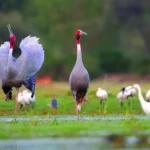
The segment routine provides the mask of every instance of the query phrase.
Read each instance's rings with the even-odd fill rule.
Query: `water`
[[[52,138],[32,139],[26,139],[6,140],[0,140],[0,150],[51,150],[75,150],[98,150],[102,148],[118,148],[125,149],[142,148],[149,148],[150,144],[150,142],[149,138],[132,136],[133,137],[119,137],[115,135],[112,135],[107,137],[91,138],[84,137],[80,138]],[[144,145],[144,146],[141,145],[141,141]]]
[[[38,121],[50,121],[48,120],[54,121],[52,120],[57,119],[59,121],[74,121],[78,120],[89,121],[94,121],[99,120],[108,121],[106,120],[110,121],[127,120],[133,119],[132,118],[132,116],[118,115],[110,116],[112,115],[108,116],[97,116],[99,115],[91,116],[79,116],[77,119],[77,116],[73,115],[60,115],[56,116],[45,117],[41,116],[28,116],[30,117],[18,116],[16,119],[16,121],[29,121],[33,120]],[[15,121],[15,118],[12,116],[1,116],[0,118],[0,122],[10,122]],[[136,115],[135,114],[134,119],[143,120],[150,120],[150,116],[140,115]]]
[[[141,136],[121,136],[116,134],[110,133],[109,134],[107,130],[103,131],[95,132],[91,132],[87,135],[91,135],[89,137],[85,137],[84,138],[85,134],[81,132],[80,135],[81,137],[68,138],[64,137],[58,138],[45,138],[23,139],[18,139],[0,140],[0,150],[45,150],[49,149],[56,150],[81,150],[93,150],[106,149],[104,148],[111,149],[137,149],[144,148],[148,149],[150,146],[150,138],[146,131],[145,130],[146,133]],[[57,116],[52,116],[48,117],[42,116],[30,116],[26,117],[22,116],[18,116],[16,120],[20,122],[25,121],[27,122],[32,120],[43,121],[47,121],[51,120],[52,121],[56,119],[59,121],[74,121],[83,120],[87,121],[106,120],[114,121],[123,120],[129,120],[133,118],[131,116],[119,115],[96,116],[79,116],[79,118],[73,115],[59,115]],[[0,122],[11,122],[15,120],[16,119],[12,116],[4,116],[0,117]],[[150,116],[140,115],[135,115],[134,118],[140,120],[150,120]]]

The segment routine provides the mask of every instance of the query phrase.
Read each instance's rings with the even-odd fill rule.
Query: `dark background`
[[[146,74],[150,73],[150,0],[74,0],[76,1],[68,0],[0,0],[0,43],[2,43],[9,40],[7,25],[9,23],[11,24],[13,31],[17,37],[17,47],[23,37],[30,35],[40,37],[40,41],[43,45],[45,52],[45,60],[43,65],[37,76],[42,76],[49,75],[55,80],[68,80],[69,75],[74,65],[76,57],[76,52],[75,33],[76,29],[80,29],[88,33],[88,35],[81,37],[82,50],[83,54],[83,60],[86,67],[89,72],[91,79],[95,79],[104,74],[108,73],[127,73],[131,72],[137,74]]]

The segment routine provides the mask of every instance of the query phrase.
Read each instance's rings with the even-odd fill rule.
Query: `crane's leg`
[[[77,104],[76,100],[76,96],[73,96],[75,104],[75,109],[77,117],[78,115]]]
[[[17,117],[18,105],[18,98],[19,88],[16,88],[16,98],[15,109],[15,113]]]

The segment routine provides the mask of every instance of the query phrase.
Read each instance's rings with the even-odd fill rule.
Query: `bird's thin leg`
[[[99,112],[100,114],[100,109],[102,109],[102,100],[100,100]]]
[[[120,105],[122,109],[123,107],[123,102],[121,100]]]
[[[133,103],[132,107],[134,108],[134,96],[133,99]]]
[[[76,96],[73,96],[74,100],[75,104],[76,102]]]
[[[100,98],[100,104],[102,107],[102,100]]]
[[[76,102],[76,114],[78,118],[78,110],[77,106],[78,104]]]
[[[54,115],[56,115],[56,108],[54,108]]]
[[[22,103],[21,105],[20,103],[20,109],[24,108],[23,107]]]
[[[104,115],[107,114],[107,101],[105,99],[104,104],[104,110],[103,111]]]
[[[78,116],[77,104],[76,100],[76,96],[72,96],[74,97],[75,107],[76,115]]]
[[[130,100],[128,98],[128,107],[130,107]]]
[[[102,102],[102,110],[104,110],[105,103],[103,99]]]
[[[76,100],[76,96],[74,96],[75,105],[75,109],[77,117],[78,117],[78,106],[77,108],[78,105]]]
[[[18,105],[18,98],[19,88],[16,88],[16,100],[15,109],[15,113],[17,117]]]

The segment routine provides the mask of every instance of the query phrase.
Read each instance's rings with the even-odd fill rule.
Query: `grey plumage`
[[[69,79],[70,89],[74,98],[76,105],[76,112],[78,116],[78,111],[81,107],[81,105],[84,100],[89,87],[90,82],[90,78],[88,72],[84,66],[83,62],[82,61],[82,54],[81,50],[80,41],[79,39],[81,34],[85,34],[86,33],[80,30],[77,30],[76,33],[77,52],[77,57],[75,65],[70,75]],[[78,108],[78,105],[80,105],[80,108]]]
[[[34,95],[35,85],[35,80],[34,80],[36,72],[40,69],[43,63],[44,59],[44,52],[43,48],[41,44],[39,44],[39,38],[29,36],[23,39],[20,44],[21,54],[18,58],[13,57],[13,52],[16,41],[16,37],[13,33],[9,24],[8,26],[10,41],[11,42],[5,42],[4,44],[0,45],[0,58],[1,56],[0,63],[0,77],[2,80],[2,88],[4,92],[6,95],[6,100],[12,98],[12,88],[15,87],[16,89],[16,100],[15,111],[17,114],[18,104],[18,95],[19,89],[22,85],[22,84],[32,91],[32,96]]]
[[[52,109],[53,108],[58,108],[58,104],[56,99],[54,97],[51,102]]]
[[[76,63],[70,75],[69,81],[70,85],[70,87],[73,97],[77,97],[76,98],[77,103],[81,103],[82,101],[81,97],[82,98],[84,98],[89,87],[90,80],[88,72],[84,66],[85,65],[81,65]]]

